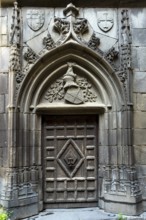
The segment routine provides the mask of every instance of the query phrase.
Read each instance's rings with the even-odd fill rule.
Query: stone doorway
[[[97,206],[98,197],[97,196],[98,177],[97,168],[98,163],[97,142],[97,135],[98,119],[96,115],[78,116],[64,116],[47,116],[43,117],[43,154],[44,186],[44,208],[59,208],[82,207]]]

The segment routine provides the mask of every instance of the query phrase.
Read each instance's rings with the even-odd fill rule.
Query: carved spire
[[[68,4],[66,8],[65,8],[63,12],[66,17],[71,16],[76,17],[79,13],[79,9],[75,7],[71,2],[70,4]]]
[[[10,40],[11,47],[10,58],[10,70],[15,72],[19,72],[20,70],[20,36],[21,38],[20,34],[21,30],[20,25],[20,9],[18,8],[18,4],[16,0],[14,3],[14,5],[12,19],[11,29]]]
[[[10,44],[15,44],[20,45],[20,9],[18,8],[18,4],[16,0],[14,3],[14,5],[12,19],[11,29],[10,40]]]

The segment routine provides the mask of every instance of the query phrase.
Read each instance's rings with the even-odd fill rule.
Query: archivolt
[[[33,66],[24,79],[19,91],[17,101],[17,106],[20,106],[21,111],[29,112],[31,106],[35,107],[39,104],[41,95],[45,88],[47,83],[51,78],[51,77],[55,77],[65,70],[67,62],[72,62],[76,64],[76,69],[81,71],[93,80],[101,97],[102,97],[102,101],[106,106],[111,105],[113,109],[117,110],[121,109],[121,107],[125,101],[124,93],[120,82],[117,76],[114,71],[110,65],[102,56],[88,48],[73,42],[69,42],[64,45],[52,50],[46,54]]]

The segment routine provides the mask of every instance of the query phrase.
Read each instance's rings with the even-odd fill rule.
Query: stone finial
[[[68,4],[66,8],[65,8],[63,12],[66,17],[68,16],[72,16],[76,17],[79,13],[79,9],[75,7],[71,2],[70,4]]]
[[[11,29],[10,38],[10,42],[11,44],[15,44],[19,45],[20,43],[20,28],[21,30],[20,25],[20,11],[18,7],[18,2],[16,1],[15,0],[14,5],[12,19]]]
[[[15,1],[14,2],[14,8],[17,9],[18,8],[18,4],[17,0]]]

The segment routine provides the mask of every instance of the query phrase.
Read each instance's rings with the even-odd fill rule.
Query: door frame
[[[96,165],[97,178],[96,183],[96,192],[97,200],[96,202],[80,202],[76,201],[72,203],[74,203],[74,207],[71,208],[75,208],[82,207],[80,208],[94,207],[98,207],[98,203],[99,197],[98,199],[99,192],[98,179],[99,181],[98,172],[99,160],[98,162],[99,154],[98,144],[99,126],[99,114],[96,113],[96,114],[91,111],[89,114],[89,112],[85,114],[84,110],[81,115],[80,112],[75,112],[75,115],[72,111],[71,113],[73,114],[69,114],[70,112],[66,111],[68,112],[64,111],[68,114],[63,114],[62,110],[60,115],[59,113],[54,115],[52,114],[41,114],[41,135],[42,151],[41,149],[42,170],[43,174],[42,175],[43,182],[45,181],[44,178],[45,174],[44,176],[44,149],[45,145],[44,140],[44,122],[46,117],[53,116],[72,116],[76,118],[77,117],[83,116],[84,118],[88,116],[93,115],[96,117],[96,130],[95,132],[97,133],[96,140],[96,160],[97,158]],[[42,184],[42,193],[43,209],[47,207],[45,207],[44,198],[44,184]],[[60,207],[59,203],[52,203],[53,204],[53,208],[60,208]],[[66,202],[65,201],[63,205],[60,206],[63,208],[67,208],[66,204],[69,204]],[[52,208],[50,202],[50,207],[48,208]],[[67,207],[70,208],[72,207]],[[88,205],[86,204],[88,203]]]

